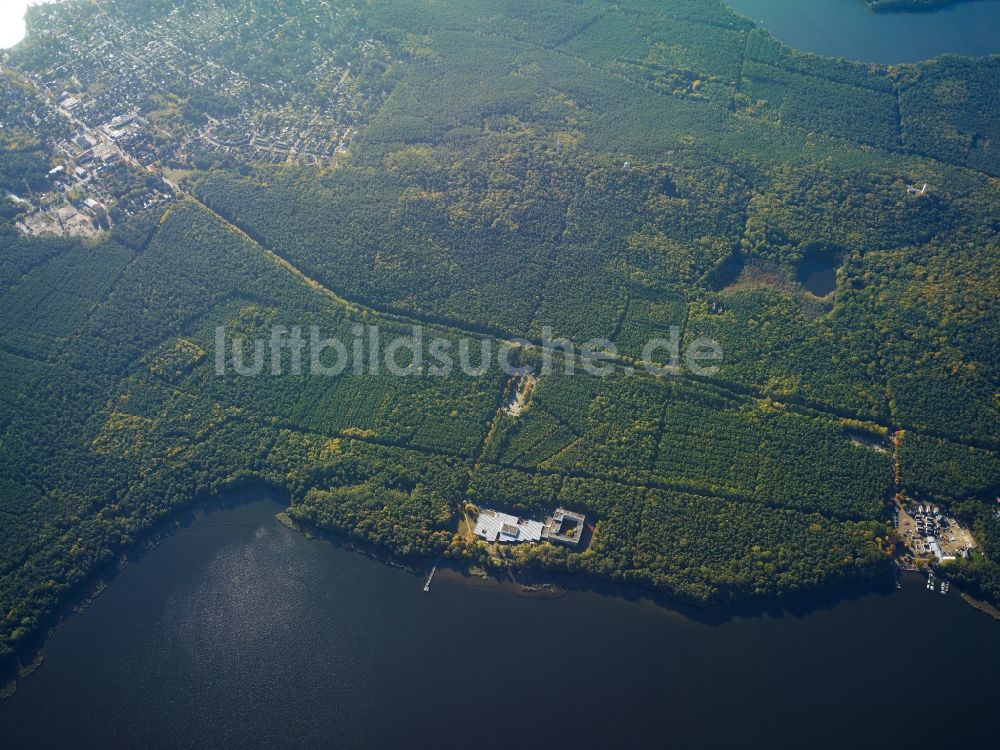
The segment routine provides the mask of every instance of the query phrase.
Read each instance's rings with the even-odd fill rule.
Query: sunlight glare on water
[[[26,32],[24,17],[28,5],[37,5],[47,2],[53,2],[57,0],[0,0],[0,48],[5,49],[12,47],[22,40]]]

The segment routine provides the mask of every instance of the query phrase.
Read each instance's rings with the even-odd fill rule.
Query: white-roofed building
[[[939,543],[936,537],[931,536],[928,540],[928,548],[935,556],[939,560],[943,559],[943,553]]]
[[[477,518],[474,534],[492,543],[512,543],[539,542],[542,538],[543,523],[536,521],[520,519],[514,516],[488,509],[483,509]]]

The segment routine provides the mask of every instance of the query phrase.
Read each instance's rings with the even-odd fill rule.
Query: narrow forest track
[[[165,176],[158,164],[143,166],[112,140],[109,144],[129,163],[157,176],[175,192],[193,202],[241,237],[264,252],[274,263],[290,273],[306,286],[347,311],[355,313],[368,312],[388,321],[408,325],[418,325],[447,334],[499,341],[507,339],[526,349],[540,350],[545,347],[542,341],[499,332],[486,332],[458,321],[441,322],[406,311],[377,307],[360,300],[353,300],[306,274],[289,260],[205,203],[190,191]],[[744,398],[762,400],[776,400],[773,396],[759,389],[729,381],[693,377],[653,362],[641,361],[619,355],[586,358],[580,354],[578,346],[573,361],[583,363],[585,359],[616,364],[627,374],[634,374],[642,370],[653,376],[671,376],[702,384],[709,383]],[[864,415],[841,413],[829,405],[782,397],[781,403],[807,415],[813,413],[832,419],[850,418],[871,424],[891,434],[904,430],[943,440],[956,445],[996,451],[998,445],[958,439],[952,436],[918,428],[894,421],[878,421]],[[70,113],[55,105],[52,93],[31,77],[18,74],[18,78],[51,103],[59,114],[103,142],[107,140],[99,131],[94,131]],[[931,156],[919,156],[951,167],[957,166]],[[11,71],[5,66],[0,66],[0,71]],[[559,357],[562,361],[566,357],[560,350]]]
[[[963,440],[902,424],[875,420],[868,416],[836,411],[831,405],[784,397],[779,398],[757,388],[712,377],[698,377],[685,373],[682,369],[646,360],[641,360],[618,354],[583,354],[581,346],[576,346],[572,356],[559,349],[554,355],[562,364],[570,356],[574,365],[582,367],[612,364],[627,375],[647,375],[651,377],[676,377],[690,383],[714,387],[742,399],[779,402],[791,410],[804,416],[821,417],[833,420],[851,419],[869,424],[886,433],[895,433],[903,430],[941,439],[961,446],[992,450],[996,447]],[[446,335],[467,337],[504,343],[536,353],[545,351],[546,341],[513,335],[508,337],[495,333],[489,333],[458,321],[441,322],[409,311],[376,307],[363,301],[346,297],[305,273],[289,260],[185,189],[178,187],[178,191],[243,239],[256,247],[274,263],[288,272],[306,286],[352,314],[368,313],[376,318],[403,325],[422,326]]]

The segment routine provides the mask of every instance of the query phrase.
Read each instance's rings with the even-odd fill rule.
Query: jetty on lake
[[[429,592],[435,574],[437,569],[438,565],[440,559],[436,560],[424,585],[423,590],[425,592]]]

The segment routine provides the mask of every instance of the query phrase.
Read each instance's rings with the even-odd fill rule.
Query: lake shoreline
[[[253,502],[253,495],[264,492],[288,498],[288,493],[283,488],[256,478],[237,480],[206,496],[192,498],[188,503],[167,511],[132,544],[120,550],[113,561],[91,572],[73,588],[65,600],[41,622],[39,626],[11,656],[0,660],[0,702],[15,696],[17,682],[28,676],[41,665],[39,658],[56,628],[68,619],[87,610],[91,605],[114,581],[126,566],[139,561],[177,533],[182,531],[200,515],[208,515],[212,512]],[[27,665],[36,665],[26,674],[21,674]]]
[[[872,594],[890,596],[896,589],[894,572],[890,564],[865,576],[851,578],[786,596],[770,596],[715,602],[685,601],[640,583],[609,580],[569,572],[530,567],[485,568],[475,561],[439,558],[438,574],[471,589],[488,589],[523,598],[553,600],[571,593],[589,593],[653,607],[682,616],[696,622],[718,626],[736,619],[790,616],[802,618]],[[234,509],[267,499],[283,507],[274,516],[275,522],[310,541],[318,541],[402,571],[414,578],[414,585],[422,584],[433,560],[429,557],[406,557],[395,555],[378,545],[348,534],[301,525],[285,513],[291,497],[285,488],[258,478],[242,479],[166,513],[133,545],[121,551],[116,560],[95,573],[53,614],[42,628],[0,668],[0,703],[15,696],[17,684],[43,665],[43,650],[56,629],[67,620],[86,611],[126,567],[141,560],[177,534],[212,528],[215,524],[193,525],[217,512]],[[978,610],[993,614],[966,595],[961,598]]]
[[[754,719],[774,699],[800,717],[789,731],[800,740],[843,696],[853,722],[829,729],[848,745],[859,736],[888,736],[878,685],[856,686],[858,670],[878,664],[895,642],[905,653],[925,643],[928,633],[952,630],[953,668],[976,684],[974,666],[995,655],[994,624],[969,611],[963,602],[925,590],[920,574],[904,575],[902,592],[885,586],[855,587],[846,599],[825,592],[767,606],[703,609],[661,605],[644,589],[541,574],[486,575],[473,567],[443,566],[429,593],[423,591],[429,560],[373,559],[349,539],[295,532],[279,521],[284,499],[272,491],[249,488],[193,511],[187,523],[163,539],[154,558],[135,555],[90,607],[55,630],[40,669],[21,683],[13,700],[0,703],[0,730],[11,748],[63,744],[71,738],[92,746],[101,732],[105,747],[253,746],[291,747],[333,737],[341,747],[397,747],[400,733],[453,746],[478,727],[474,706],[495,705],[525,717],[542,705],[561,714],[597,697],[625,713],[635,746],[653,746],[659,716],[671,721],[676,736],[706,747],[732,746],[733,732],[762,741],[770,731]],[[508,668],[491,671],[488,679],[472,678],[454,695],[455,664],[477,663],[490,653]],[[964,703],[950,708],[956,720],[970,719],[975,737],[988,730],[981,710]],[[705,730],[704,720],[721,705],[734,712],[741,727]],[[826,674],[825,685],[802,690],[796,683],[805,668]],[[922,688],[916,683],[900,687],[900,700],[911,700]],[[742,687],[749,678],[758,683],[757,697],[747,698]],[[389,713],[399,720],[380,727],[376,718]],[[547,746],[543,731],[525,745]],[[591,736],[623,731],[593,728]],[[447,694],[450,710],[435,710]]]
[[[662,609],[683,613],[691,619],[718,624],[737,617],[754,617],[786,611],[802,616],[878,590],[889,592],[890,568],[859,578],[800,592],[788,597],[771,596],[751,599],[706,603],[682,600],[641,584],[608,580],[568,572],[528,568],[484,569],[474,561],[441,558],[439,568],[472,588],[492,588],[529,598],[554,598],[553,592],[587,591],[635,602],[646,601]],[[196,498],[164,514],[131,545],[119,551],[115,559],[98,570],[93,571],[14,653],[0,664],[0,702],[14,696],[18,682],[35,670],[25,672],[27,665],[40,665],[39,658],[56,628],[69,619],[86,611],[128,565],[138,562],[178,533],[207,527],[190,527],[202,516],[256,502],[264,494],[287,509],[290,497],[287,489],[256,477],[237,480],[204,497]],[[276,514],[276,522],[311,540],[322,541],[387,566],[397,568],[422,581],[429,569],[433,558],[396,556],[380,546],[348,534],[299,524],[286,515],[283,510]],[[542,587],[542,596],[531,588]]]
[[[964,3],[982,0],[865,0],[867,4],[873,13],[885,14],[900,13],[931,13],[939,11]]]
[[[996,0],[958,0],[947,5],[913,11],[891,9],[873,10],[868,3],[839,0],[813,0],[809,3],[791,4],[784,0],[724,0],[730,10],[772,36],[782,44],[801,53],[888,67],[926,62],[948,56],[983,58],[1000,53],[1000,2]]]
[[[1000,610],[992,605],[988,602],[976,598],[963,592],[960,592],[961,597],[966,604],[999,622],[1000,622]]]

